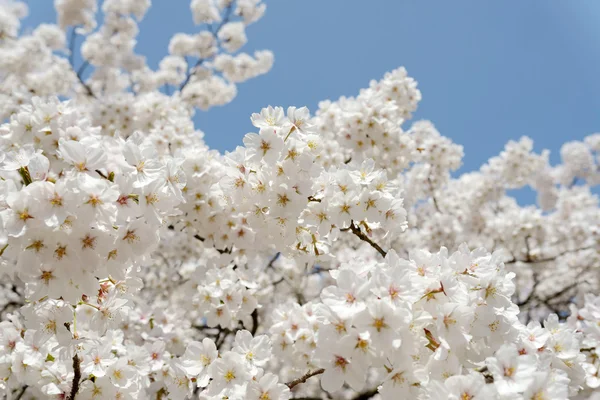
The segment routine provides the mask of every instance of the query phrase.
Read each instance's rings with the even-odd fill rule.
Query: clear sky
[[[503,0],[499,1],[457,0],[267,0],[267,11],[263,19],[248,28],[249,43],[244,50],[269,49],[276,55],[272,72],[240,85],[238,97],[228,105],[197,114],[195,125],[206,133],[205,139],[211,147],[224,151],[241,144],[244,134],[253,130],[248,117],[267,105],[305,105],[314,111],[320,100],[354,95],[372,79],[378,79],[387,71],[403,65],[419,83],[423,98],[415,118],[431,119],[442,134],[465,146],[464,171],[476,169],[490,157],[499,153],[507,141],[526,135],[534,139],[536,150],[547,148],[552,151],[552,160],[556,162],[561,143],[600,131],[600,24],[600,1]],[[165,54],[170,37],[177,32],[195,33],[188,0],[153,0],[153,5],[142,23],[137,52],[147,56],[149,64],[154,68]],[[56,20],[51,0],[29,0],[30,15],[25,21],[25,27]]]

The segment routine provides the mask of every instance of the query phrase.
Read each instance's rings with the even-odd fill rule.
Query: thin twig
[[[23,396],[28,387],[26,384],[21,390],[17,396],[16,394],[15,400],[20,400]]]
[[[251,333],[253,337],[256,333],[258,329],[259,325],[258,315],[258,311],[256,308],[252,313],[251,315],[253,324],[251,332]]]
[[[533,283],[532,288],[529,294],[526,299],[517,303],[518,306],[521,307],[529,303],[533,298],[535,294],[536,290],[537,287],[539,283],[539,279],[537,273],[533,271]]]
[[[379,245],[370,239],[367,235],[363,233],[361,229],[355,225],[354,221],[351,221],[350,227],[349,228],[352,232],[355,235],[360,239],[368,243],[381,254],[381,256],[385,258],[387,253],[387,252],[382,249]]]
[[[437,212],[441,212],[440,208],[435,195],[433,185],[430,174],[427,179],[428,181],[431,192],[432,199],[434,204],[434,206]]]
[[[267,265],[267,269],[269,268],[273,268],[273,266],[275,262],[280,257],[281,253],[279,252],[277,252],[270,260]]]
[[[193,67],[189,69],[188,73],[185,80],[184,81],[181,85],[179,89],[179,91],[183,91],[183,90],[187,85],[190,81],[191,78],[193,74],[192,72],[202,64],[205,60],[206,59],[200,58]]]
[[[551,257],[538,259],[530,256],[531,260],[528,261],[527,259],[523,260],[516,259],[515,257],[508,261],[504,262],[504,264],[512,264],[518,262],[528,263],[533,264],[546,262],[553,261],[562,256],[571,253],[593,249],[596,247],[594,246],[589,246],[576,249],[566,250]]]
[[[85,60],[80,67],[77,72],[77,74],[80,78],[81,77],[86,68],[90,65],[89,61]]]
[[[352,398],[352,400],[366,400],[370,399],[376,395],[377,393],[378,395],[378,390],[377,388],[373,388],[375,389],[368,390],[364,392],[359,393],[358,395]]]
[[[233,9],[233,2],[232,0],[226,9],[224,16],[222,20],[215,30],[212,29],[212,26],[209,25],[209,30],[213,35],[219,44],[218,34],[223,26],[228,22],[231,16]],[[179,88],[180,93],[187,86],[191,79],[193,72],[207,60],[204,58],[199,58],[193,67],[189,69],[186,78]]]
[[[79,81],[86,91],[87,95],[91,97],[96,98],[96,97],[90,86],[85,83],[82,77],[83,72],[89,63],[86,60],[76,72],[74,62],[75,48],[75,44],[77,35],[76,31],[77,27],[75,25],[72,29],[69,41],[69,47],[70,51],[69,58],[69,62]]]
[[[307,373],[299,378],[296,379],[285,384],[291,389],[293,388],[297,385],[305,382],[310,378],[317,375],[322,374],[326,371],[322,368],[316,370],[307,372]]]
[[[77,35],[76,30],[77,26],[73,26],[70,36],[69,41],[69,52],[70,50],[69,57],[69,62],[73,67],[74,65],[75,42]]]

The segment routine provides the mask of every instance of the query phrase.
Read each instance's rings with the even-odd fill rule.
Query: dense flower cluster
[[[224,155],[207,147],[192,120],[195,111],[231,102],[240,83],[269,71],[274,59],[270,52],[240,53],[247,40],[246,28],[265,14],[262,0],[191,0],[190,8],[198,33],[173,35],[166,56],[154,72],[135,51],[138,23],[149,10],[150,0],[70,0],[55,0],[58,23],[42,25],[20,37],[20,21],[28,10],[20,1],[0,1],[0,115],[0,382],[1,399],[241,399],[259,400],[318,399],[527,400],[600,399],[600,274],[600,212],[594,186],[600,184],[600,133],[563,145],[560,165],[550,165],[548,152],[535,153],[530,138],[512,141],[478,171],[453,176],[461,164],[464,149],[439,133],[430,121],[416,121],[404,128],[422,97],[416,83],[402,67],[387,74],[354,97],[322,102],[313,116],[306,107],[267,107],[249,118],[256,131],[243,137],[243,145]],[[537,192],[537,205],[521,206],[507,192],[528,186]],[[83,63],[76,68],[75,38],[84,37],[80,52]]]
[[[412,254],[409,260],[401,259],[391,250],[382,263],[353,262],[335,271],[336,285],[327,287],[321,293],[320,302],[301,306],[290,304],[277,310],[271,332],[280,359],[297,360],[295,367],[324,367],[321,387],[328,392],[338,391],[344,383],[356,391],[379,385],[379,392],[383,399],[412,398],[434,399],[449,398],[547,398],[558,399],[577,393],[586,375],[580,363],[586,357],[580,353],[581,334],[573,327],[559,324],[555,315],[546,320],[543,327],[535,322],[524,325],[517,320],[518,308],[510,301],[515,289],[512,279],[514,274],[506,272],[497,255],[486,254],[483,250],[470,251],[464,246],[450,256],[445,248],[435,254],[423,251]]]

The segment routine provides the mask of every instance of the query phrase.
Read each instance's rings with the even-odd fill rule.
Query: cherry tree
[[[233,101],[239,84],[269,71],[275,59],[270,51],[243,53],[247,30],[265,14],[262,0],[191,0],[190,11],[198,33],[174,35],[156,71],[135,50],[138,24],[150,7],[150,0],[103,0],[99,27],[97,0],[55,0],[57,24],[41,24],[27,34],[20,34],[27,7],[20,1],[0,1],[0,181],[0,395],[8,399],[366,399],[600,399],[600,211],[594,189],[600,182],[600,133],[563,144],[560,165],[550,165],[548,151],[537,154],[529,137],[513,141],[477,171],[457,176],[464,148],[441,135],[430,121],[410,121],[422,96],[415,82],[402,67],[371,83],[355,97],[323,101],[312,113],[305,107],[268,107],[250,116],[254,129],[234,151],[223,154],[207,147],[192,120],[195,113]],[[527,186],[537,192],[537,205],[521,206],[509,193]],[[79,51],[74,45],[78,36],[84,39]],[[78,50],[84,62],[75,65]]]

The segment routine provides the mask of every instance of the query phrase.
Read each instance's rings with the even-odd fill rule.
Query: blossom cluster
[[[391,250],[383,262],[353,262],[331,272],[337,283],[321,291],[320,300],[303,305],[285,305],[276,312],[271,330],[274,346],[280,358],[297,360],[293,367],[299,369],[324,368],[320,386],[328,392],[338,391],[345,383],[356,392],[378,386],[381,399],[413,398],[450,399],[483,398],[561,399],[578,392],[586,375],[580,363],[584,357],[580,352],[581,334],[572,327],[559,324],[555,315],[546,320],[543,327],[535,322],[524,325],[517,320],[518,309],[510,300],[515,288],[512,282],[513,274],[506,271],[498,256],[464,247],[450,256],[445,248],[434,254],[424,251],[416,252],[407,260],[401,259]]]

